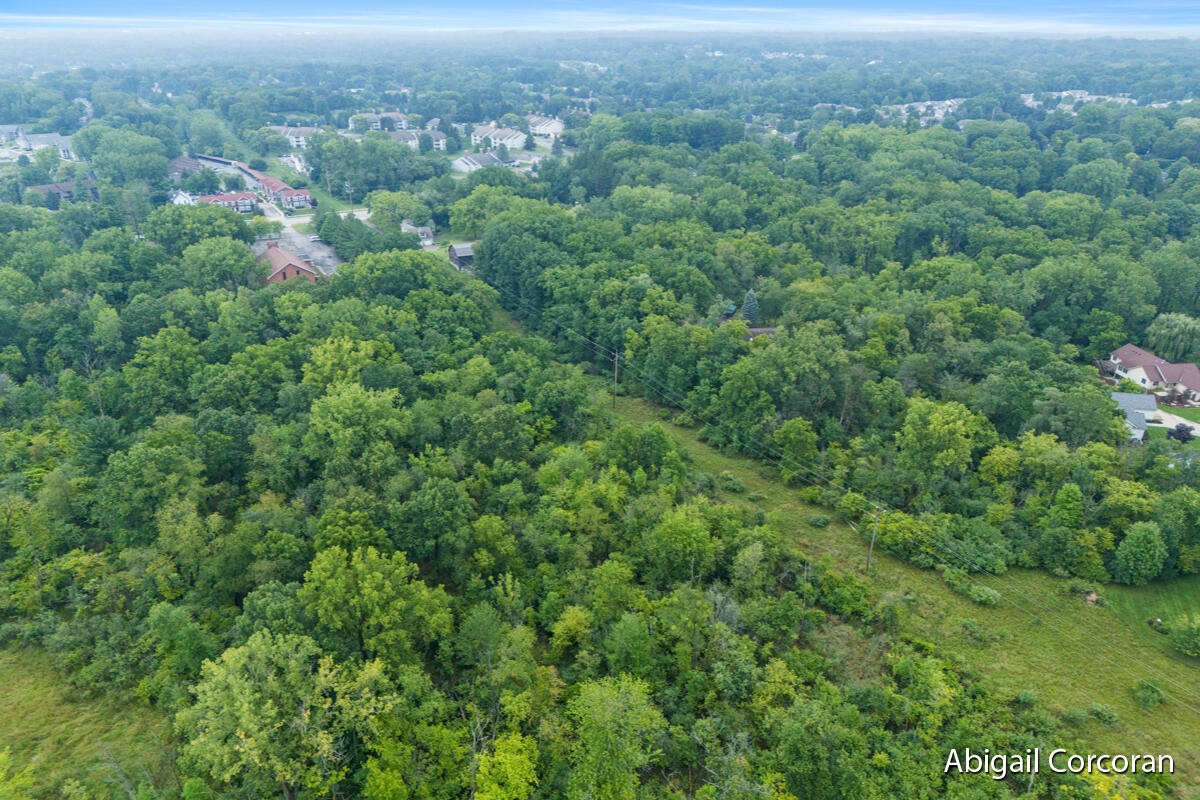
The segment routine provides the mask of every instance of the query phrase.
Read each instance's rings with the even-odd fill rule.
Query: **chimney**
[[[277,248],[278,246],[278,242],[276,241],[268,241],[266,245],[267,249],[273,248]]]

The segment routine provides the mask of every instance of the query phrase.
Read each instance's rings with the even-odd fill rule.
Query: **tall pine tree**
[[[745,320],[752,325],[756,323],[758,318],[759,310],[757,298],[753,289],[749,289],[745,296],[742,307],[742,315]]]

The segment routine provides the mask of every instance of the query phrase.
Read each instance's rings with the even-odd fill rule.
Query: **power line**
[[[754,445],[752,452],[762,460],[783,469],[785,461],[792,468],[801,470],[811,477],[805,479],[816,487],[818,481],[844,495],[852,492],[868,501],[877,512],[888,511],[908,515],[869,492],[853,490],[828,478],[817,471],[790,458],[769,444],[755,438],[745,436],[725,422],[711,419],[701,412],[694,412],[707,425],[718,426],[733,435],[732,440],[742,442],[744,446]],[[683,408],[687,399],[637,368],[615,349],[610,349],[557,319],[554,324],[603,360],[613,359],[615,368],[617,361],[624,362],[626,373],[631,372],[645,384],[651,384],[660,396]],[[1087,631],[1096,637],[1096,644],[1133,662],[1161,680],[1177,688],[1186,696],[1200,702],[1200,695],[1129,654],[1114,647],[1093,631]],[[927,554],[937,559],[937,553],[928,548],[935,546],[975,572],[984,574],[1004,584],[1002,576],[967,558],[944,542],[928,541],[920,544]],[[1044,613],[1061,612],[1062,608],[1052,609],[1038,603],[1021,589],[1008,585],[1010,599],[1014,593]],[[539,318],[541,312],[507,289],[493,287]],[[1092,649],[1056,625],[1050,624],[1053,630],[1082,649]],[[1163,691],[1165,695],[1189,710],[1200,715],[1200,709]],[[1037,620],[1041,620],[1040,616],[1014,602],[1015,607]],[[1111,658],[1104,659],[1134,677],[1138,677],[1133,671],[1121,666]]]

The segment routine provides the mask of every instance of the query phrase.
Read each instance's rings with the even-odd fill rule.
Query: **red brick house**
[[[295,278],[306,278],[309,283],[315,283],[317,275],[310,261],[304,260],[292,253],[279,247],[277,242],[267,242],[267,248],[256,260],[260,263],[265,261],[269,263],[271,271],[264,280],[264,284],[279,283]]]

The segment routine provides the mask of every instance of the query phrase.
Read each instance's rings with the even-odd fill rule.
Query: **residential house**
[[[489,124],[482,124],[474,127],[471,133],[470,140],[472,145],[481,145],[486,139],[490,139],[491,134],[496,130],[496,126]]]
[[[530,132],[536,136],[545,136],[554,138],[562,134],[565,128],[564,122],[555,117],[549,117],[535,114],[531,114],[527,117],[529,124]]]
[[[1157,417],[1157,403],[1154,394],[1140,394],[1121,392],[1114,392],[1110,395],[1116,403],[1119,410],[1125,414],[1126,419],[1125,423],[1129,433],[1131,441],[1140,442],[1144,440],[1147,429],[1147,420]]]
[[[1200,400],[1200,371],[1194,363],[1171,363],[1131,344],[1126,344],[1111,353],[1108,359],[1100,362],[1102,371],[1118,379],[1125,378],[1147,388],[1167,392],[1171,399],[1195,402]]]
[[[50,184],[29,186],[26,190],[37,192],[48,198],[52,195],[56,196],[59,202],[95,200],[97,196],[97,184],[94,176],[77,181],[68,181]]]
[[[267,262],[271,271],[264,280],[264,284],[279,283],[296,278],[302,278],[307,279],[309,283],[315,283],[317,275],[310,261],[302,258],[278,246],[278,242],[271,241],[266,244],[266,250],[255,259],[259,263]]]
[[[411,129],[394,131],[389,134],[393,140],[406,144],[415,150],[419,150],[421,136],[426,135],[430,136],[434,150],[446,151],[447,135],[438,130],[424,131]]]
[[[319,127],[305,126],[270,126],[269,129],[285,137],[293,149],[306,149],[308,140],[322,131]]]
[[[441,119],[437,117],[433,117],[425,123],[424,127],[426,131],[427,130],[431,131],[440,129],[441,125]]]
[[[452,171],[468,173],[490,166],[506,166],[507,164],[488,151],[487,153],[467,153],[453,160],[451,166]]]
[[[0,143],[14,142],[22,136],[22,130],[20,125],[0,125]]]
[[[27,151],[35,151],[48,148],[53,148],[57,149],[61,158],[65,160],[77,160],[73,152],[70,138],[57,133],[47,133],[45,134],[22,134],[17,140],[18,146]]]
[[[451,263],[459,270],[469,269],[473,267],[473,248],[471,243],[451,245],[448,249],[448,256]]]
[[[257,202],[256,194],[248,192],[196,196],[195,202],[219,205],[245,214],[252,213]]]
[[[519,130],[508,128],[497,128],[486,138],[491,148],[498,148],[503,145],[507,147],[511,150],[522,149],[527,135]]]
[[[525,134],[517,129],[498,127],[494,123],[475,126],[471,134],[471,145],[478,145],[483,144],[492,148],[497,148],[503,144],[511,149],[518,149],[524,146]]]
[[[407,115],[398,111],[393,112],[373,113],[370,112],[357,114],[350,118],[359,117],[365,119],[369,130],[405,130],[409,127]]]
[[[168,197],[169,201],[175,205],[194,205],[196,201],[194,197],[189,192],[179,189],[174,189],[169,192]]]
[[[308,189],[300,189],[288,188],[279,192],[278,199],[282,208],[286,210],[306,209],[311,207],[315,204],[310,192]]]

